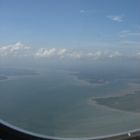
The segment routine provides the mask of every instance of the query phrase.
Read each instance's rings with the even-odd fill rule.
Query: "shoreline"
[[[6,76],[0,75],[0,81],[3,81],[8,80],[8,76]]]
[[[37,76],[41,74],[39,73],[34,73],[34,74],[20,75],[13,75],[1,76],[0,74],[0,82],[3,81],[11,80],[24,77],[28,77]],[[1,79],[1,77],[2,77],[2,78]]]
[[[127,110],[117,108],[107,105],[101,104],[96,101],[96,99],[104,99],[119,97],[124,97],[128,95],[131,95],[140,94],[135,92],[138,91],[140,91],[140,84],[134,83],[128,83],[128,88],[126,89],[121,90],[119,93],[117,91],[116,95],[109,95],[102,97],[92,97],[88,99],[88,103],[89,105],[93,105],[101,108],[113,111],[116,111],[130,113],[136,115],[140,115],[140,112],[127,111]]]

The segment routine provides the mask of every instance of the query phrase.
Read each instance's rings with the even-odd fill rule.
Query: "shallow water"
[[[93,97],[99,97],[106,96],[112,94],[118,94],[115,92],[127,87],[127,84],[119,82],[112,82],[112,83],[100,86],[96,86],[91,84],[88,84],[82,80],[79,80],[72,75],[65,71],[49,71],[39,74],[41,75],[25,76],[17,77],[12,79],[0,81],[0,118],[14,125],[19,127],[30,131],[51,136],[66,137],[90,137],[116,133],[133,129],[140,128],[140,115],[126,112],[109,109],[105,109],[100,106],[96,105],[90,105],[88,102],[89,98]]]

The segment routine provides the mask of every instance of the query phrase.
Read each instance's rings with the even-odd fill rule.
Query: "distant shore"
[[[92,97],[88,100],[88,104],[93,105],[97,105],[104,108],[112,110],[124,111],[127,112],[140,115],[140,104],[138,98],[139,100],[140,94],[140,84],[134,83],[129,83],[128,86],[128,88],[124,89],[119,92],[118,92],[115,94],[103,97]]]
[[[0,81],[6,80],[10,80],[12,77],[12,79],[16,77],[27,76],[41,75],[40,74],[40,73],[30,70],[26,69],[22,69],[10,68],[0,68]]]
[[[0,81],[3,80],[7,80],[9,78],[6,76],[0,76]]]

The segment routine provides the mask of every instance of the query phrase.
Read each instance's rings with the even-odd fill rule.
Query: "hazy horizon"
[[[0,119],[1,119],[20,128],[33,132],[50,136],[61,137],[89,137],[100,136],[119,133],[140,128],[140,106],[139,102],[140,94],[140,20],[139,16],[140,10],[140,0],[0,0],[0,90]]]
[[[57,61],[60,63],[66,61],[66,63],[73,61],[74,62],[82,61],[83,63],[95,61],[113,60],[116,59],[124,60],[125,59],[129,61],[134,60],[139,61],[140,57],[140,48],[139,50],[140,42],[140,21],[138,13],[139,13],[139,0],[108,0],[104,1],[98,0],[66,0],[68,1],[62,0],[35,0],[37,1],[32,0],[28,1],[20,0],[21,1],[15,0],[0,0],[0,15],[1,19],[0,28],[0,64],[8,66],[9,65],[16,65],[25,64],[32,65],[32,63],[48,63],[53,61]]]

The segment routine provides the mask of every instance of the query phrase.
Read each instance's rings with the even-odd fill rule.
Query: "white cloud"
[[[34,55],[35,57],[42,58],[59,58],[57,59],[62,58],[60,59],[65,58],[79,59],[84,56],[80,51],[80,50],[78,51],[70,49],[62,48],[40,48]]]
[[[58,56],[62,56],[65,55],[66,51],[67,53],[67,49],[63,48],[64,49],[59,49],[57,53]]]
[[[72,49],[74,50],[63,48],[62,49],[54,48],[50,49],[46,48],[41,48],[35,53],[35,57],[42,58],[59,58],[57,59],[61,58],[76,59],[92,59],[96,60],[98,59],[113,58],[118,57],[122,55],[119,51],[103,51],[99,50],[95,51],[85,51],[87,52],[80,50],[76,50]]]
[[[34,52],[34,57],[38,58],[36,59],[42,59],[40,60],[44,59],[49,60],[53,59],[60,60],[64,59],[65,60],[69,59],[70,61],[70,59],[77,60],[94,60],[92,61],[100,60],[111,59],[115,59],[134,58],[140,59],[140,52],[138,51],[133,52],[131,53],[125,52],[121,52],[118,50],[92,50],[88,51],[72,49],[60,48],[62,49],[58,48],[40,48],[35,54]]]
[[[118,51],[109,51],[107,50],[103,51],[99,50],[97,51],[96,51],[88,53],[88,55],[90,58],[99,59],[112,58],[114,58],[122,56],[122,55],[123,54]]]
[[[80,14],[92,14],[96,12],[95,10],[89,10],[81,9],[80,12]]]
[[[70,58],[79,59],[83,57],[83,54],[79,53],[81,52],[76,51],[72,51],[70,52],[66,55]]]
[[[35,56],[42,57],[48,57],[54,55],[54,54],[56,51],[56,49],[55,48],[49,49],[44,48],[40,48],[36,53]]]
[[[41,48],[35,53],[35,57],[44,58],[57,58],[55,57],[59,58],[63,58],[66,57],[71,58],[69,57],[76,58],[80,58],[80,56],[79,52],[77,52],[64,48]]]
[[[42,58],[56,57],[64,57],[65,53],[66,55],[67,49],[63,48],[62,49],[52,48],[51,48],[40,48],[35,54],[35,56]]]
[[[37,50],[32,49],[34,48],[30,48],[23,44],[19,42],[16,43],[11,45],[9,45],[0,47],[0,57],[5,59],[7,56],[7,58],[12,57],[17,58],[20,56],[24,56],[24,58],[30,56],[30,60],[31,58],[42,59],[65,59],[81,59],[81,60],[85,59],[94,60],[107,59],[111,59],[124,57],[128,58],[134,56],[132,57],[140,58],[140,53],[139,51],[135,51],[135,54],[128,53],[123,52],[123,53],[118,50],[107,50],[103,49],[99,50],[84,50],[80,49],[62,48],[40,48]]]
[[[122,16],[107,16],[108,18],[115,22],[122,22],[124,19],[124,17]]]
[[[117,57],[123,56],[121,55],[123,54],[118,51],[116,51],[110,54],[109,55],[110,58]]]
[[[10,45],[0,47],[0,56],[20,56],[18,55],[22,56],[26,56],[28,53],[27,52],[30,48],[24,45],[20,42],[17,42],[17,43]]]

